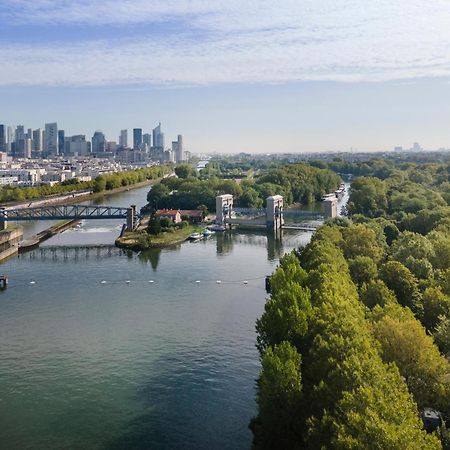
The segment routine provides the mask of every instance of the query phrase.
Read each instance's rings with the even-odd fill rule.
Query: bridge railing
[[[129,208],[120,207],[104,206],[72,205],[55,205],[53,206],[46,206],[30,208],[8,209],[0,209],[0,220],[18,221],[37,220],[45,220],[80,219],[122,219],[127,218],[127,213]]]

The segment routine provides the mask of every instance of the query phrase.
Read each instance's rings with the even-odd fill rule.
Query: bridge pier
[[[136,205],[131,205],[128,209],[127,207],[126,227],[127,231],[133,231],[135,227],[136,207]]]
[[[279,195],[275,195],[267,198],[266,201],[266,221],[267,229],[276,231],[281,229],[284,225],[283,210],[283,197]]]
[[[225,194],[216,197],[216,223],[220,225],[225,225],[225,219],[231,218],[231,214],[233,209],[233,196],[229,194]]]
[[[0,231],[6,230],[7,228],[7,212],[6,208],[0,208],[0,211],[2,211],[2,213],[0,216]]]

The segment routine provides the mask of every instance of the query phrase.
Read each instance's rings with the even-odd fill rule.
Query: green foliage
[[[381,345],[381,352],[384,362],[394,362],[405,379],[409,389],[420,409],[430,406],[441,411],[447,409],[450,398],[450,364],[439,352],[432,339],[421,325],[414,317],[410,310],[391,303],[383,308],[376,307],[373,312],[373,333]]]
[[[350,214],[355,214],[359,213],[369,217],[377,217],[381,215],[387,206],[386,188],[383,182],[376,178],[370,177],[362,177],[357,179],[352,183],[351,192],[348,205],[348,210]]]
[[[175,173],[179,178],[186,179],[190,177],[196,177],[197,173],[196,169],[191,166],[187,164],[180,164],[175,167]]]
[[[416,312],[420,310],[419,304],[420,294],[418,287],[418,281],[408,268],[407,269],[404,265],[397,261],[389,261],[380,268],[380,276],[387,286],[390,289],[394,292],[398,301],[401,305],[406,306]]]
[[[353,281],[357,286],[361,286],[365,283],[369,283],[369,282],[377,277],[378,273],[377,266],[373,259],[367,256],[357,256],[354,258],[349,260],[348,263],[351,277]]]
[[[439,348],[445,355],[450,356],[450,317],[447,315],[443,315],[438,317],[437,324],[432,334],[435,340],[435,341]]]
[[[394,303],[397,301],[395,296],[393,292],[387,288],[386,284],[380,279],[370,280],[367,284],[364,284],[360,290],[360,299],[367,307],[371,309],[378,305],[382,307],[390,303]]]
[[[301,367],[301,357],[293,346],[287,342],[283,342],[278,345],[267,349],[262,359],[262,369],[258,384],[257,400],[259,411],[258,418],[254,420],[251,426],[254,430],[256,438],[253,444],[253,449],[286,449],[300,449],[301,436],[300,432],[302,388]]]
[[[161,233],[161,221],[159,217],[154,213],[153,213],[150,218],[148,223],[147,232],[151,235],[155,235],[155,236]]]

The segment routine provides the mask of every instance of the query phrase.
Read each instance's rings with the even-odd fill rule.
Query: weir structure
[[[94,219],[117,219],[126,220],[126,225],[127,231],[133,231],[136,225],[136,206],[132,205],[127,208],[122,207],[100,206],[74,205],[56,205],[52,206],[46,206],[30,208],[0,208],[0,230],[6,230],[8,220],[15,221],[53,220]]]
[[[275,231],[280,230],[284,224],[284,215],[283,217],[284,208],[283,197],[279,195],[271,196],[266,199],[266,206],[265,210],[259,209],[252,210],[247,208],[246,212],[250,215],[257,215],[253,218],[234,217],[233,202],[233,196],[229,194],[225,194],[216,197],[216,223],[221,226],[236,225],[253,228],[264,228]]]

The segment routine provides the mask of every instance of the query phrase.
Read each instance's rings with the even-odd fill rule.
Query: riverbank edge
[[[143,181],[132,185],[122,186],[107,191],[95,192],[91,191],[83,193],[83,191],[75,191],[70,194],[64,194],[58,197],[43,197],[34,199],[27,202],[10,202],[2,204],[2,207],[32,207],[35,203],[41,206],[52,205],[78,203],[90,199],[97,199],[107,197],[111,195],[152,185],[159,182],[164,178],[158,178]],[[76,194],[74,198],[70,196]]]
[[[190,225],[185,228],[182,228],[172,233],[165,232],[160,234],[163,236],[155,236],[154,239],[168,238],[163,242],[151,242],[152,236],[145,231],[134,231],[130,232],[126,231],[123,235],[115,240],[115,245],[120,248],[135,251],[143,251],[141,250],[164,248],[183,243],[187,240],[192,233],[200,231],[202,227],[195,225]],[[148,241],[144,244],[139,241],[144,239]]]

